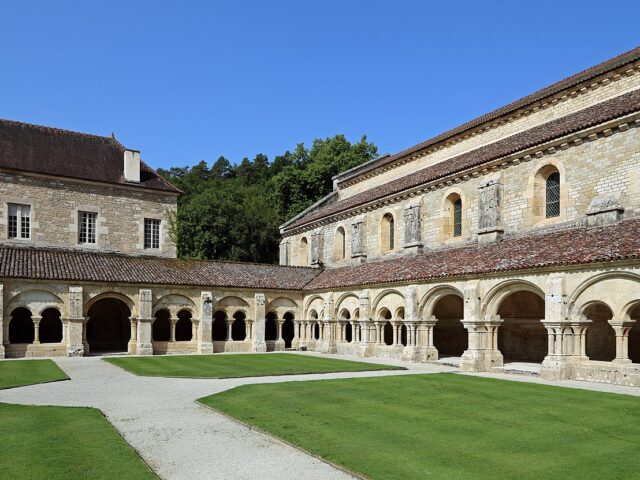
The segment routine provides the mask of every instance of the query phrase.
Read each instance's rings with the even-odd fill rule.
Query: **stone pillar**
[[[89,353],[89,350],[86,338],[86,323],[88,319],[85,319],[83,315],[83,287],[78,286],[69,287],[68,300],[68,304],[67,308],[69,313],[67,320],[67,330],[66,334],[67,352],[67,356],[82,356]]]
[[[227,318],[226,320],[227,328],[227,332],[226,341],[231,341],[233,340],[232,335],[232,325],[235,320],[232,316],[232,318]]]
[[[433,361],[438,360],[439,356],[438,351],[434,345],[434,338],[433,334],[434,330],[437,320],[435,316],[432,316],[431,318],[424,322],[423,333],[424,333],[424,337],[422,341],[424,346],[424,354],[422,358],[426,361]]]
[[[137,318],[131,316],[130,321],[130,340],[128,343],[128,354],[135,354],[137,345]]]
[[[198,353],[205,354],[212,354],[213,352],[212,332],[213,312],[213,308],[214,298],[212,292],[202,291],[200,297],[200,309],[201,315],[197,338],[198,346]]]
[[[32,319],[34,326],[34,339],[33,344],[36,345],[40,344],[39,335],[39,325],[42,318],[41,316],[36,316],[32,315],[31,319]]]
[[[616,338],[616,356],[612,363],[619,364],[627,364],[632,363],[628,356],[628,339],[629,333],[636,321],[625,321],[614,318],[608,322],[614,330]]]
[[[266,307],[266,296],[262,293],[256,293],[254,299],[254,304],[255,318],[252,347],[252,351],[257,352],[266,352],[265,329]]]
[[[351,226],[351,253],[352,263],[359,264],[364,263],[367,257],[365,243],[365,226],[364,217],[360,217],[355,219]]]
[[[421,202],[415,202],[405,207],[404,212],[404,250],[406,254],[417,254],[422,252],[423,246],[421,235]]]
[[[477,282],[469,282],[464,288],[464,317],[462,322],[468,333],[468,349],[462,354],[460,368],[464,371],[488,371],[495,366],[501,366],[503,362],[502,355],[497,347],[497,332],[502,321],[498,315],[489,315],[483,319],[481,315],[481,301],[479,293],[479,286]]]
[[[423,352],[416,342],[416,329],[419,318],[419,310],[416,290],[416,286],[408,286],[405,293],[404,320],[407,330],[407,345],[404,347],[402,356],[403,360],[416,362],[421,360],[421,357]]]
[[[252,324],[252,320],[246,319],[245,320],[245,340],[251,340],[251,334]]]
[[[283,351],[285,348],[285,343],[282,337],[282,328],[284,323],[284,319],[278,319],[276,320],[277,332],[277,338],[274,347],[276,351]]]
[[[171,318],[170,321],[170,342],[175,342],[175,337],[176,325],[178,321],[178,319],[176,318]]]
[[[499,177],[495,178],[491,178],[481,183],[479,187],[479,194],[478,211],[479,215],[478,236],[479,243],[485,243],[494,242],[501,239],[503,235],[503,231],[501,223],[501,186]]]
[[[399,345],[399,331],[401,327],[399,322],[392,322],[393,332],[393,346],[395,346]]]
[[[336,320],[333,315],[334,309],[334,301],[332,293],[327,293],[324,298],[324,315],[322,319],[322,324],[323,328],[322,333],[322,338],[319,350],[323,353],[337,353],[335,328]]]
[[[197,333],[198,327],[197,329],[198,320],[194,318],[191,318],[191,324],[192,336],[191,340],[192,342],[197,341]]]
[[[138,355],[153,355],[152,334],[152,323],[154,319],[152,315],[152,291],[149,289],[140,289],[139,293],[137,331],[137,336],[136,351]]]
[[[542,363],[541,378],[559,380],[571,378],[572,362],[578,357],[574,357],[575,342],[574,337],[574,331],[579,331],[577,325],[584,323],[579,320],[575,323],[569,320],[567,312],[567,303],[565,289],[565,273],[553,273],[547,278],[545,296],[545,318],[541,320],[547,330],[548,338],[548,352]]]
[[[8,339],[5,338],[5,333],[4,310],[4,293],[3,284],[0,283],[0,359],[5,359],[5,343]]]

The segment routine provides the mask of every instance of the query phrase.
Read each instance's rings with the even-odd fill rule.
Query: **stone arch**
[[[586,303],[581,307],[580,316],[591,321],[587,329],[586,338],[586,352],[587,356],[590,360],[601,361],[611,361],[615,359],[616,353],[616,342],[615,333],[608,321],[613,320],[614,312],[609,304],[603,301],[594,300]]]
[[[287,297],[280,296],[274,299],[268,303],[266,310],[275,312],[278,316],[278,318],[283,318],[285,313],[289,311],[294,312],[294,316],[298,311],[299,307],[298,303],[291,299]]]
[[[587,303],[597,301],[605,302],[612,311],[616,319],[623,319],[630,305],[634,303],[637,299],[633,298],[628,298],[628,291],[637,291],[640,287],[640,275],[631,272],[615,271],[608,271],[594,275],[583,282],[573,291],[569,297],[568,304],[570,315],[579,315]]]
[[[468,347],[468,334],[462,322],[464,315],[464,304],[462,295],[455,289],[444,287],[438,292],[431,296],[432,301],[427,304],[426,310],[432,314],[429,318],[436,320],[433,330],[433,343],[438,352],[439,358],[452,357],[460,357]]]
[[[196,314],[197,308],[194,302],[186,296],[179,294],[169,294],[161,297],[157,300],[153,306],[152,311],[154,315],[159,310],[163,308],[168,310],[173,318],[177,317],[179,312],[184,310],[189,311],[192,316]]]
[[[248,303],[242,298],[238,296],[230,295],[222,298],[216,303],[215,308],[217,310],[224,310],[228,318],[232,317],[235,312],[239,310],[243,311],[248,318],[250,315],[251,309]]]
[[[392,212],[388,211],[382,215],[380,222],[380,232],[379,241],[381,254],[382,253],[390,252],[395,250],[397,246],[396,223],[395,216]]]
[[[129,298],[119,294],[105,293],[92,298],[87,304],[87,341],[91,352],[106,351],[127,351],[128,343],[131,339],[131,329],[130,318],[132,314],[131,310],[133,303]]]
[[[469,237],[469,220],[467,214],[467,199],[461,188],[449,188],[443,195],[441,201],[439,224],[439,236],[442,241],[456,240]]]
[[[352,317],[354,311],[359,308],[359,298],[354,294],[350,292],[346,292],[339,296],[335,304],[336,305],[334,313],[337,317],[341,317],[340,316],[339,312],[346,310]]]
[[[188,308],[184,308],[179,310],[177,314],[178,319],[175,328],[175,341],[189,341],[193,340],[193,321],[192,312]]]
[[[372,311],[377,312],[379,308],[383,307],[387,307],[390,311],[394,312],[400,307],[405,307],[405,302],[403,294],[399,291],[395,289],[386,289],[378,294],[374,299],[372,303]]]
[[[85,316],[89,316],[89,311],[93,305],[105,299],[113,299],[117,300],[121,302],[127,307],[129,311],[131,316],[135,316],[136,313],[135,302],[133,299],[128,296],[121,293],[112,291],[103,292],[92,297],[85,303],[84,308],[84,312]]]
[[[318,318],[322,317],[324,313],[324,299],[319,295],[313,295],[305,300],[304,312],[306,312],[305,318],[308,318],[311,310],[315,311]]]
[[[498,348],[506,362],[525,362],[542,363],[548,351],[548,337],[546,329],[542,321],[545,315],[545,301],[543,295],[531,288],[514,290],[510,290],[508,294],[500,297],[500,303],[496,305],[497,309],[497,315],[502,321],[498,334]]]
[[[526,196],[530,199],[529,207],[530,205],[531,224],[535,224],[547,220],[554,220],[565,218],[568,200],[568,188],[566,184],[566,170],[562,162],[555,159],[547,158],[530,173],[527,185],[527,191]],[[547,216],[546,212],[547,202],[547,186],[549,179],[552,175],[557,175],[559,182],[559,205],[558,214],[553,216]]]
[[[526,280],[518,279],[511,279],[502,282],[490,289],[485,296],[486,300],[483,303],[483,316],[493,316],[498,315],[498,310],[500,305],[505,298],[513,293],[520,291],[525,291],[533,293],[544,299],[545,298],[545,294],[543,290],[535,284]]]
[[[27,308],[23,306],[19,306],[11,310],[8,331],[9,335],[8,340],[10,344],[30,344],[34,342],[35,334],[35,329],[31,311]]]
[[[463,299],[463,293],[458,289],[450,285],[441,285],[433,288],[426,292],[419,304],[419,318],[429,320],[434,315],[433,311],[438,302],[443,298],[449,295],[457,296]]]
[[[246,338],[246,314],[241,310],[237,310],[233,315],[233,321],[231,329],[231,340],[236,341],[244,341]]]
[[[152,341],[168,342],[170,340],[171,330],[171,315],[170,311],[166,308],[162,308],[157,310],[154,314],[154,319],[152,323]]]
[[[335,232],[334,237],[334,248],[333,255],[335,261],[343,261],[346,257],[346,235],[345,230],[343,226],[338,226]]]
[[[6,304],[5,312],[10,312],[20,307],[28,308],[35,316],[42,316],[42,312],[49,308],[55,308],[60,312],[61,316],[66,310],[63,300],[56,294],[50,291],[42,289],[30,289],[21,292],[11,298]]]
[[[55,307],[49,307],[40,312],[41,318],[39,325],[39,339],[40,343],[59,343],[63,341],[63,326],[61,318],[61,313],[59,309]]]

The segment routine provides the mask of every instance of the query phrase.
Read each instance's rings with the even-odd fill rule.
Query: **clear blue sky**
[[[385,152],[396,152],[603,60],[640,45],[640,2],[620,2],[609,5],[600,1],[453,2],[349,0],[333,1],[172,1],[49,1],[3,0],[0,12],[0,117],[105,135],[113,132],[124,145],[142,150],[143,159],[155,167],[183,166],[225,155],[234,162],[263,152],[272,157],[303,142],[344,132],[353,141],[365,134]]]

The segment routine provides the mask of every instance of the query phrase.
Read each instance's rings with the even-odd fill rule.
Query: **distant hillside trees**
[[[350,143],[343,134],[329,138],[315,140],[310,148],[301,143],[292,151],[276,156],[271,163],[265,154],[257,154],[253,160],[246,158],[234,166],[226,157],[219,157],[210,168],[204,160],[191,167],[174,167],[166,170],[160,168],[158,172],[184,192],[178,202],[178,212],[172,220],[171,231],[180,257],[276,263],[278,259],[279,225],[311,205],[332,190],[332,176],[374,158],[377,154],[377,147],[363,136],[358,143]]]

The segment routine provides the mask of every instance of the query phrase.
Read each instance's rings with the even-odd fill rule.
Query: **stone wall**
[[[401,197],[380,206],[286,238],[290,265],[304,265],[298,255],[300,239],[319,232],[323,237],[321,257],[324,267],[335,267],[362,262],[362,257],[352,258],[352,224],[359,223],[364,226],[363,239],[367,260],[417,253],[415,238],[407,244],[409,230],[419,227],[420,246],[425,249],[436,249],[468,242],[495,240],[496,234],[508,236],[586,223],[590,206],[595,199],[605,204],[613,197],[628,218],[635,216],[640,208],[640,127],[634,121],[619,128],[602,127],[594,133],[584,132],[572,139],[558,139],[557,147],[537,148],[529,154],[504,165],[482,168],[458,181],[445,182],[433,185],[422,195]],[[560,216],[545,219],[542,205],[537,205],[540,195],[537,177],[546,167],[559,170],[561,181]],[[391,213],[395,220],[395,248],[384,253],[381,244],[381,219],[387,213]],[[447,199],[457,195],[462,199],[462,236],[452,237],[451,205]],[[344,259],[336,259],[334,252],[334,235],[339,226],[346,232],[346,253]],[[419,208],[420,221],[405,225],[408,210]]]
[[[58,178],[2,172],[0,176],[0,239],[5,243],[17,243],[22,245],[66,247],[171,257],[175,257],[175,247],[170,235],[170,214],[177,209],[177,195],[133,187],[113,186]],[[27,204],[31,206],[31,240],[9,240],[7,228],[7,203]],[[78,245],[78,215],[79,211],[97,212],[97,236],[95,245]],[[160,249],[143,249],[144,218],[160,219],[161,223]]]

